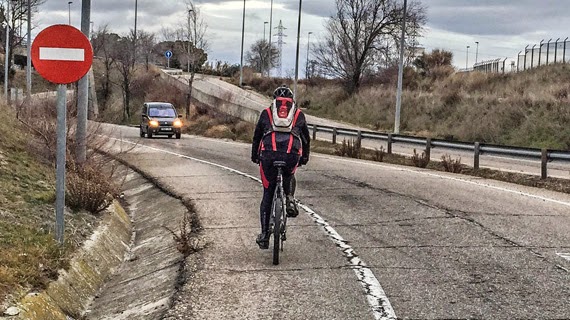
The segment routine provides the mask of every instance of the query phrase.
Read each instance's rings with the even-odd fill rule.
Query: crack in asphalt
[[[383,192],[387,195],[397,196],[414,201],[419,204],[444,213],[450,217],[460,219],[468,222],[473,225],[477,226],[482,230],[494,237],[509,244],[512,247],[516,247],[524,249],[528,252],[537,257],[548,264],[552,265],[557,269],[570,274],[570,270],[566,268],[545,256],[539,252],[535,251],[532,247],[527,247],[496,232],[468,215],[481,215],[481,212],[474,212],[452,209],[442,206],[430,203],[429,200],[419,198],[399,193],[382,188],[380,188],[364,182],[336,175],[331,175],[323,174],[323,176],[336,180],[340,180],[356,186],[362,188]],[[527,215],[515,215],[514,216],[529,216]],[[538,216],[550,216],[548,215],[535,215]]]

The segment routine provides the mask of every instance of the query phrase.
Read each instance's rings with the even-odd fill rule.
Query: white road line
[[[569,262],[570,260],[570,253],[556,253],[556,254],[564,259],[568,260]]]
[[[39,59],[42,60],[68,61],[85,61],[85,50],[78,48],[63,48],[43,47],[39,47]]]
[[[341,158],[335,158],[319,155],[314,156],[330,160],[359,164],[377,167],[388,170],[396,170],[424,175],[444,179],[470,184],[482,187],[501,191],[516,194],[523,196],[557,204],[570,207],[570,202],[558,200],[546,197],[536,195],[503,187],[496,186],[478,181],[467,180],[465,179],[448,176],[426,171],[422,171],[400,167],[390,166],[381,164]]]
[[[369,305],[371,306],[375,320],[393,320],[397,319],[394,311],[382,287],[370,268],[362,261],[351,246],[319,215],[306,205],[299,204],[316,223],[323,227],[329,237],[341,250],[350,263],[358,279],[365,291]],[[229,167],[208,161],[188,156],[162,149],[138,144],[120,139],[110,138],[112,140],[123,142],[142,147],[187,159],[205,164],[211,165],[254,180],[260,183],[262,182],[259,178]]]

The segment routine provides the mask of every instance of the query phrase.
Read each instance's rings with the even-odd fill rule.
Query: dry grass
[[[441,157],[441,164],[446,172],[458,173],[462,173],[463,166],[461,163],[461,157],[457,159],[452,159],[451,156],[446,154]]]
[[[208,137],[234,140],[235,141],[251,142],[255,126],[255,125],[224,114],[218,113],[209,108],[193,105],[192,106],[190,112],[190,120],[185,124],[184,131],[191,134],[200,135]]]
[[[453,160],[457,168],[461,167],[461,174],[491,179],[522,185],[546,189],[570,194],[570,180],[554,178],[549,178],[542,180],[540,176],[521,174],[509,172],[505,172],[483,168],[477,170],[460,164],[460,159]],[[312,152],[322,153],[326,154],[337,155],[338,145],[323,141],[318,140],[311,142],[311,148]],[[415,166],[411,158],[395,154],[385,154],[382,162],[398,165],[411,166]],[[377,161],[374,154],[376,150],[372,150],[361,148],[361,159],[373,161]],[[439,171],[447,171],[443,162],[431,161],[426,166],[427,169]]]
[[[424,152],[423,150],[421,154],[417,154],[416,149],[413,149],[413,154],[410,158],[410,159],[414,166],[421,168],[426,168],[430,162],[430,160],[427,155],[425,151]]]

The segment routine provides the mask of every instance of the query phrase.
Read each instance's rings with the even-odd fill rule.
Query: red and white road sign
[[[51,82],[59,84],[67,84],[77,81],[85,75],[91,67],[93,59],[93,50],[87,37],[79,30],[69,25],[53,25],[41,31],[35,38],[32,44],[31,55],[34,67],[42,77]]]

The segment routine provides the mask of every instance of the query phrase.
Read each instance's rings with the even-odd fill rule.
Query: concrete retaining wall
[[[86,308],[99,289],[116,268],[120,266],[130,241],[131,233],[131,221],[128,215],[117,201],[107,209],[105,216],[91,238],[85,242],[84,246],[72,260],[68,271],[61,271],[58,280],[51,283],[47,289],[41,293],[28,294],[20,303],[18,307],[22,310],[18,316],[12,319],[33,320],[66,320],[68,316],[78,319],[82,317]]]
[[[240,119],[252,123],[256,123],[263,108],[259,102],[250,100],[246,94],[241,94],[227,90],[221,87],[215,87],[203,80],[194,79],[192,94],[193,98],[200,103],[215,109],[217,111]],[[174,86],[183,91],[187,91],[188,85],[187,80],[164,73],[160,75]]]

